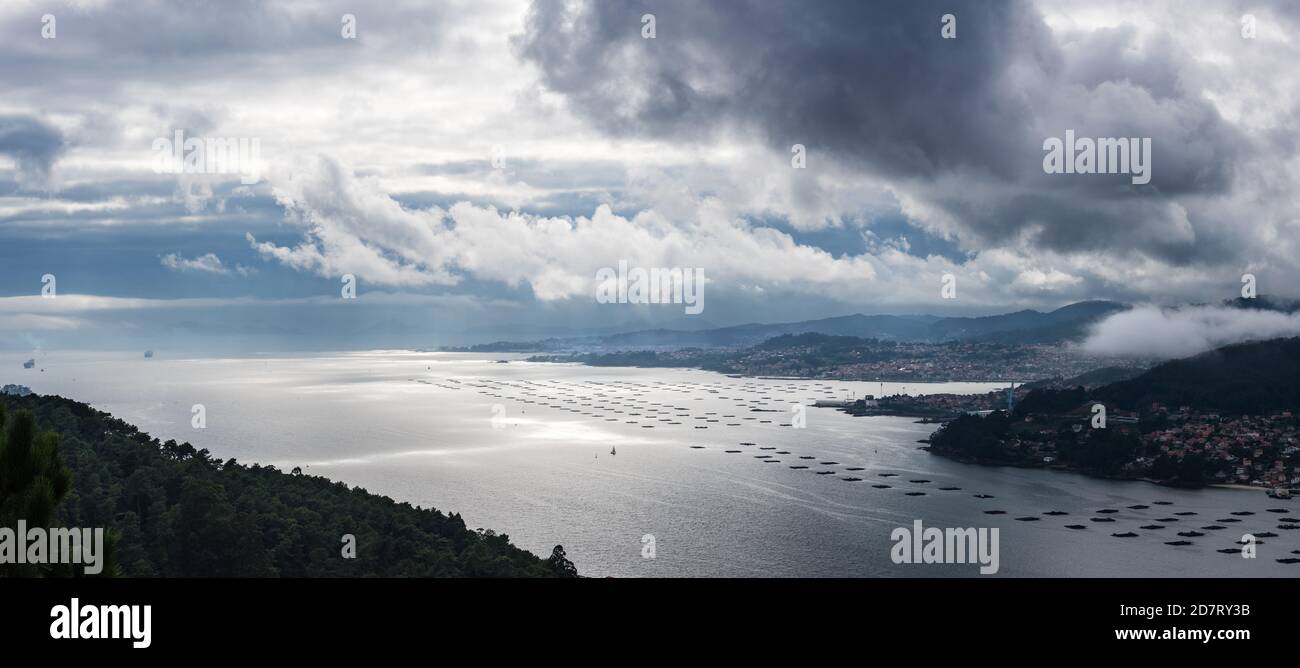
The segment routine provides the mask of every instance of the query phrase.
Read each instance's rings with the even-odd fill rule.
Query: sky
[[[1295,296],[1299,282],[1300,5],[1282,2],[1186,1],[1047,1],[495,0],[395,1],[4,0],[0,13],[0,348],[304,349],[442,345],[654,327],[692,328],[870,313],[987,314],[1101,298],[1141,304],[1215,303],[1238,296],[1244,273],[1254,274],[1261,294]],[[706,306],[696,315],[677,304],[607,304],[596,300],[598,272],[622,261],[636,268],[702,268]],[[1073,137],[1149,139],[1149,182],[1127,174],[1048,173],[1045,141]],[[160,169],[159,142],[181,137],[256,140],[253,167],[188,173]],[[355,278],[355,299],[343,298],[344,275]]]

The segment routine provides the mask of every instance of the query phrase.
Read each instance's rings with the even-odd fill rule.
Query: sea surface
[[[53,353],[40,356],[34,369],[21,368],[26,356],[0,355],[0,383],[17,383],[89,403],[164,439],[185,440],[218,456],[325,476],[415,504],[461,514],[469,526],[493,529],[543,557],[561,543],[582,574],[593,576],[1120,577],[1300,575],[1300,564],[1279,563],[1300,548],[1300,531],[1278,530],[1284,518],[1300,516],[1300,501],[1277,501],[1255,490],[1180,490],[1143,483],[1096,480],[1066,472],[966,465],[931,455],[919,448],[936,426],[894,417],[854,418],[830,408],[794,408],[796,404],[874,394],[990,391],[1006,383],[909,384],[738,378],[698,370],[606,368],[525,362],[521,355],[379,352],[194,359],[114,353]],[[894,564],[891,532],[920,520],[925,528],[999,528],[999,572],[981,576],[975,564]],[[1244,533],[1279,533],[1258,540],[1254,559],[1226,553]],[[204,407],[206,428],[192,427],[194,405]],[[1204,536],[1182,538],[1176,533],[1195,530]]]

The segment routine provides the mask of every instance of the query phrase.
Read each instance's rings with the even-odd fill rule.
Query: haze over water
[[[603,368],[523,362],[521,356],[378,351],[374,352],[215,359],[176,359],[107,353],[56,353],[40,358],[35,369],[22,370],[24,356],[0,355],[1,379],[92,404],[162,439],[187,440],[218,458],[295,467],[415,504],[461,514],[468,525],[504,532],[518,545],[544,556],[558,543],[586,576],[977,576],[978,565],[896,565],[889,559],[890,531],[919,519],[928,527],[1000,527],[1000,576],[1295,576],[1300,566],[1275,562],[1300,547],[1300,531],[1278,531],[1282,518],[1300,515],[1300,505],[1268,499],[1261,491],[1171,489],[1143,483],[1094,480],[1072,473],[965,465],[931,455],[918,448],[936,426],[892,417],[853,418],[832,409],[808,407],[805,429],[791,427],[791,404],[882,392],[878,383],[735,378],[696,370]],[[883,384],[884,393],[985,392],[1006,384]],[[1261,539],[1256,560],[1219,552],[1248,532],[1281,534]],[[191,428],[192,405],[206,407],[207,428]],[[1189,529],[1203,532],[1188,546],[1165,545]],[[655,537],[655,559],[642,558],[642,536]],[[1126,530],[1140,535],[1132,538],[1111,537]]]

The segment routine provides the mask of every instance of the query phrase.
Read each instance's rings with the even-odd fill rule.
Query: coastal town
[[[1012,344],[957,342],[944,344],[872,342],[861,346],[829,353],[823,346],[811,345],[775,349],[753,348],[731,360],[730,372],[751,375],[792,376],[851,381],[876,380],[899,382],[992,381],[1011,379],[1031,379],[1074,376],[1110,364],[1134,365],[1133,360],[1106,360],[1086,355],[1070,346],[1034,344]]]
[[[924,421],[948,423],[961,417],[985,419],[997,415],[1009,423],[995,446],[970,459],[988,463],[1041,467],[1072,468],[1069,455],[1092,450],[1091,462],[1100,464],[1095,472],[1111,477],[1158,480],[1175,480],[1187,485],[1228,484],[1283,490],[1300,487],[1300,417],[1290,411],[1276,411],[1266,415],[1226,415],[1180,406],[1172,407],[1156,402],[1139,413],[1111,407],[1098,429],[1092,401],[1061,413],[1049,414],[1014,412],[1014,405],[1028,393],[1011,389],[979,395],[939,394],[920,396],[897,395],[885,397],[866,396],[838,407],[855,416],[886,415],[917,417]]]
[[[579,362],[596,366],[691,367],[738,375],[853,381],[913,382],[987,382],[1017,379],[1069,378],[1108,366],[1139,370],[1150,364],[1147,360],[1128,358],[1104,358],[1088,354],[1073,345],[1025,344],[979,342],[914,343],[806,334],[778,337],[755,346],[740,348],[693,348],[537,355],[528,360],[534,362]]]
[[[1151,408],[1155,419],[1165,426],[1142,433],[1141,440],[1147,452],[1156,452],[1180,461],[1189,456],[1197,456],[1206,460],[1213,481],[1268,487],[1300,487],[1300,420],[1289,410],[1263,416],[1222,416],[1216,413],[1196,412],[1185,406],[1172,409],[1155,403]],[[1143,457],[1138,463],[1147,465],[1154,464],[1155,458]]]

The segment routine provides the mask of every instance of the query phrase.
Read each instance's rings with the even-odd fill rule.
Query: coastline
[[[1213,483],[1196,486],[1190,486],[1152,478],[1139,476],[1135,477],[1098,475],[1074,466],[1059,464],[1046,464],[1027,462],[993,461],[970,457],[964,457],[942,451],[937,451],[928,445],[918,448],[933,455],[965,464],[989,467],[1000,467],[1005,466],[1024,469],[1037,469],[1058,471],[1076,474],[1089,478],[1101,480],[1143,482],[1160,486],[1186,490],[1215,489],[1267,493],[1270,488],[1265,486],[1255,486],[1236,483]],[[917,442],[929,443],[929,438]]]

